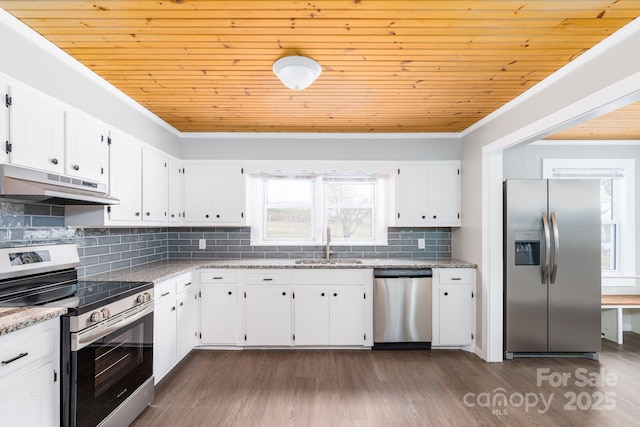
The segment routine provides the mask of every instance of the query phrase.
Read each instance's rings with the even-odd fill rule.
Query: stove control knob
[[[110,311],[106,308],[105,308],[101,310],[102,319],[108,319],[110,316]]]
[[[145,301],[145,297],[144,294],[139,294],[136,299],[136,303],[138,303],[139,304],[144,302]]]
[[[145,302],[147,302],[151,300],[151,294],[147,292],[145,292],[144,295]]]
[[[93,312],[90,316],[90,321],[96,323],[96,322],[100,322],[102,320],[102,316],[100,312]]]

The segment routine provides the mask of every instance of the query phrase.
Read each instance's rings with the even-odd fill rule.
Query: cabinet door
[[[143,221],[158,222],[163,222],[167,220],[168,192],[168,158],[164,153],[144,146],[142,154],[142,193]]]
[[[0,141],[3,145],[6,142],[10,141],[9,134],[9,108],[0,108],[0,129]],[[5,97],[9,96],[9,87],[7,83],[0,76],[0,96],[2,96],[2,101],[5,101]],[[9,154],[7,153],[5,148],[0,151],[0,162],[5,163],[9,163]]]
[[[177,362],[176,347],[177,343],[176,338],[176,329],[177,311],[175,297],[158,304],[154,308],[154,342],[153,346],[154,350],[153,359],[153,372],[155,376],[155,385],[174,367]]]
[[[352,286],[344,286],[330,288],[330,345],[364,345],[365,341],[364,308],[364,291],[362,287]]]
[[[329,288],[311,286],[295,287],[294,308],[294,329],[295,339],[294,341],[296,345],[328,345],[330,341],[329,338],[330,331],[329,326],[329,303],[330,299]]]
[[[12,145],[10,156],[11,163],[60,174],[64,173],[64,112],[62,108],[12,86],[11,91],[12,104],[10,110],[10,141]]]
[[[184,168],[184,186],[185,222],[212,222],[214,214],[213,192],[211,189],[213,185],[213,165],[209,164],[186,164]]]
[[[428,220],[431,225],[440,225],[442,224],[455,225],[459,224],[459,166],[455,164],[435,164],[428,167],[428,181],[429,207]]]
[[[111,171],[110,176],[110,194],[119,199],[121,204],[111,206],[109,217],[110,221],[140,221],[141,217],[141,213],[142,177],[141,173],[142,161],[142,146],[124,135],[117,134],[112,136],[110,148]]]
[[[197,293],[194,291],[179,294],[176,299],[177,305],[177,361],[181,360],[197,345],[198,327],[198,308]]]
[[[37,368],[37,362],[23,370],[24,374],[7,381],[0,380],[0,412],[2,416],[2,426],[59,426],[59,411],[56,406],[55,389],[59,385],[54,380],[54,366],[53,361]]]
[[[66,112],[65,117],[65,139],[66,149],[65,174],[98,182],[107,182],[108,164],[108,133],[104,126],[99,123],[70,112]]]
[[[246,293],[246,344],[252,346],[291,345],[292,336],[291,319],[291,299],[289,287],[273,286],[247,286]]]
[[[238,302],[236,285],[223,286],[211,285],[201,285],[200,317],[201,321],[201,344],[220,345],[218,344],[237,345]]]
[[[182,221],[182,215],[184,204],[183,192],[184,186],[184,177],[182,163],[178,160],[170,157],[169,162],[169,173],[168,206],[169,212],[168,217],[168,221],[172,223],[178,223]]]
[[[472,341],[471,332],[472,321],[471,317],[472,309],[472,285],[440,285],[438,289],[439,291],[439,328],[440,334],[439,345],[446,346],[455,346],[470,345]]]
[[[395,186],[396,192],[396,208],[395,221],[396,225],[426,226],[428,222],[427,216],[428,214],[428,166],[421,164],[402,164],[398,169]]]
[[[213,198],[213,219],[216,222],[231,223],[244,223],[244,179],[243,170],[240,165],[230,164],[216,164],[213,169],[213,178],[212,182]]]

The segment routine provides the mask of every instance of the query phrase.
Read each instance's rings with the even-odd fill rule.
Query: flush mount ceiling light
[[[272,68],[274,73],[282,82],[287,87],[294,90],[302,90],[310,86],[317,78],[321,73],[321,65],[313,59],[301,56],[289,56],[281,58],[274,63]]]

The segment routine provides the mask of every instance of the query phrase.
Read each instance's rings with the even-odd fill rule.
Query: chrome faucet
[[[331,254],[335,254],[335,251],[330,248],[331,236],[331,231],[329,226],[327,226],[326,233],[326,241],[325,254],[325,258],[328,262]]]

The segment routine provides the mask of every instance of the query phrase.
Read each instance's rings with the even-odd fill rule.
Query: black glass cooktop
[[[73,314],[80,314],[97,309],[102,306],[153,287],[153,283],[149,282],[77,280],[77,274],[74,269],[62,272],[33,276],[12,280],[6,280],[0,283],[0,307],[50,306],[55,307],[65,307]]]

